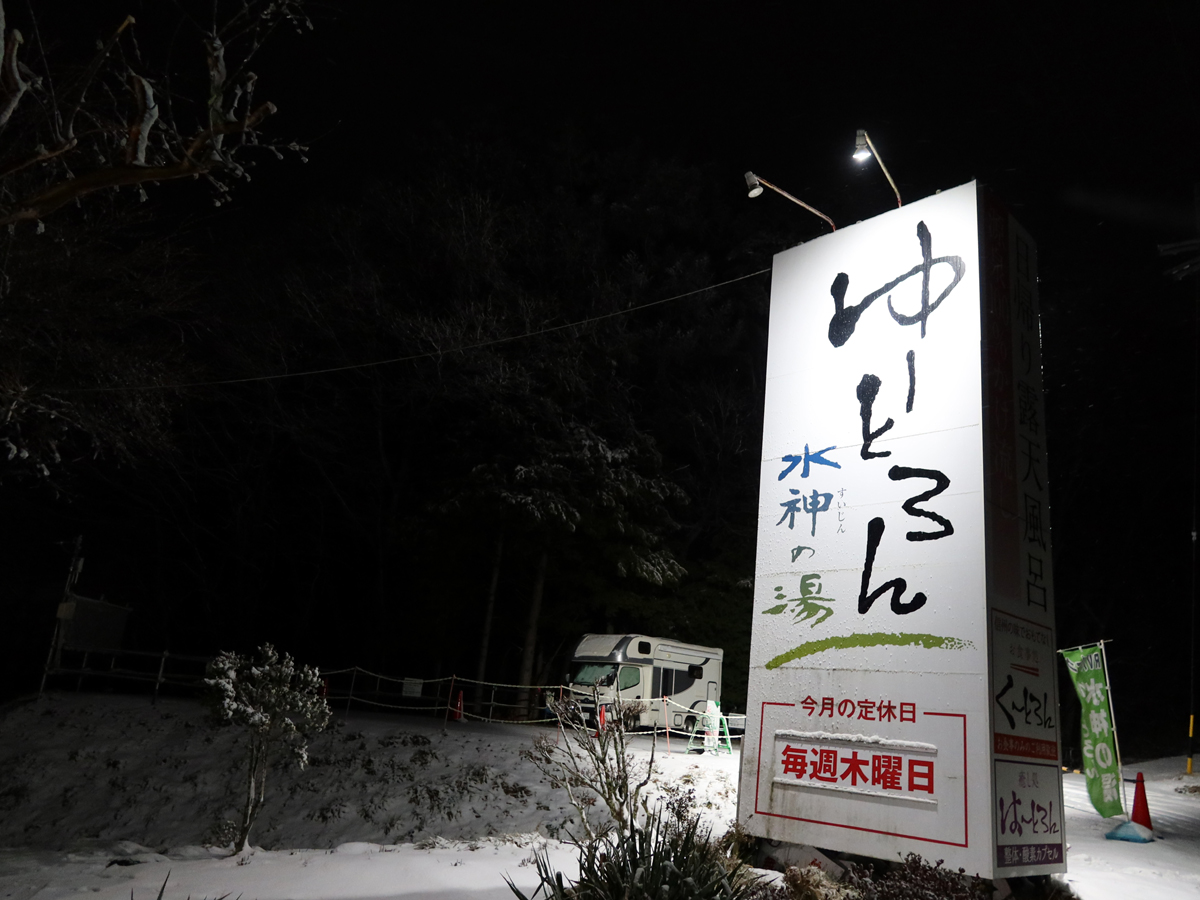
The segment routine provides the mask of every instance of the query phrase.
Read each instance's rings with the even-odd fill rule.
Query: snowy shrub
[[[727,856],[743,860],[749,864],[753,864],[758,846],[758,838],[746,832],[741,823],[734,820],[728,830],[718,840],[718,845]]]
[[[298,669],[290,655],[280,656],[270,644],[264,644],[253,659],[236,653],[223,653],[210,663],[205,684],[211,690],[216,720],[243,729],[248,738],[246,793],[240,822],[234,844],[235,853],[246,849],[250,830],[264,802],[266,773],[273,758],[282,753],[303,769],[307,763],[308,738],[328,726],[331,714],[327,703],[320,695],[322,683],[318,670],[306,666]]]
[[[991,900],[992,890],[989,884],[977,876],[969,877],[963,868],[953,871],[942,868],[942,859],[933,864],[924,861],[919,854],[909,853],[901,864],[882,875],[875,875],[868,869],[852,864],[848,868],[845,883],[856,890],[863,900],[921,900],[934,897],[940,900]]]
[[[753,900],[761,895],[761,884],[724,841],[715,841],[694,812],[694,789],[669,790],[666,804],[651,810],[641,794],[654,775],[654,745],[644,775],[634,763],[628,744],[628,731],[637,724],[639,708],[617,699],[596,738],[569,704],[550,703],[563,725],[566,738],[559,745],[541,735],[524,755],[533,762],[553,786],[566,790],[587,835],[580,843],[578,882],[568,885],[560,872],[554,872],[544,851],[534,853],[540,884],[533,896],[554,900],[669,900],[687,898],[691,900]],[[602,803],[612,822],[606,828],[593,821],[593,809]],[[517,897],[528,900],[509,880],[509,887]]]
[[[205,839],[205,844],[215,847],[224,847],[234,844],[237,839],[239,831],[238,823],[222,818],[217,821],[210,827]]]
[[[604,834],[608,826],[596,823],[590,813],[600,800],[611,819],[611,826],[623,834],[638,829],[639,810],[644,811],[641,793],[653,777],[655,748],[653,743],[644,776],[640,778],[628,745],[628,732],[639,720],[644,705],[621,700],[618,696],[611,705],[612,713],[595,739],[573,704],[552,699],[547,704],[561,722],[566,739],[560,744],[544,735],[536,737],[532,750],[521,754],[535,765],[553,787],[565,790],[572,805],[579,815],[587,840],[594,843]],[[595,708],[599,708],[598,692],[594,692]]]
[[[791,865],[784,873],[782,900],[862,900],[863,894],[854,888],[836,883],[817,866],[796,867]],[[921,898],[932,897],[942,898],[940,894],[933,895],[916,895]]]
[[[535,851],[535,863],[541,881],[533,896],[543,895],[547,900],[679,900],[750,900],[762,896],[760,882],[740,860],[730,859],[696,817],[681,825],[655,813],[649,813],[643,826],[625,833],[615,830],[598,839],[582,844],[579,856],[579,879],[568,886],[561,873],[552,870],[545,851]],[[509,880],[510,889],[520,900],[530,900]]]

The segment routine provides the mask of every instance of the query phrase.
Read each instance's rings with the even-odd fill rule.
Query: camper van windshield
[[[598,663],[581,663],[575,663],[570,678],[570,683],[592,686],[598,682],[602,685],[611,685],[615,677],[617,666],[612,664]]]

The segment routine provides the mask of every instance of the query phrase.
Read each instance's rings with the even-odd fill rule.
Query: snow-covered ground
[[[1151,845],[1106,840],[1104,836],[1121,820],[1101,818],[1090,804],[1083,775],[1066,774],[1064,782],[1067,839],[1069,843],[1067,881],[1084,900],[1117,900],[1121,898],[1150,898],[1168,900],[1200,897],[1200,793],[1182,794],[1175,789],[1184,786],[1200,786],[1200,776],[1184,776],[1185,758],[1176,757],[1126,766],[1126,778],[1134,778],[1139,770],[1144,774],[1148,804],[1156,839]],[[1134,800],[1134,784],[1127,784],[1129,808]]]
[[[308,770],[271,772],[266,805],[250,841],[259,849],[236,858],[203,846],[223,819],[232,819],[242,782],[242,745],[231,732],[211,730],[198,704],[167,699],[152,707],[145,698],[66,694],[9,706],[0,721],[0,849],[0,900],[56,900],[85,894],[105,900],[154,900],[169,872],[164,900],[242,895],[247,900],[357,900],[361,898],[511,898],[505,875],[529,893],[537,881],[531,859],[534,847],[546,847],[554,864],[571,876],[575,865],[574,849],[562,842],[574,812],[563,793],[544,783],[534,765],[520,754],[542,730],[519,725],[443,724],[432,719],[351,713],[346,723],[313,742]],[[1104,840],[1113,823],[1092,812],[1081,776],[1067,775],[1066,799],[1069,881],[1083,899],[1200,897],[1200,794],[1178,794],[1182,759],[1145,763],[1150,808],[1159,840],[1146,846]],[[679,797],[691,790],[696,807],[719,834],[732,822],[736,808],[737,755],[687,754],[676,740],[669,756],[659,741],[655,791]],[[638,737],[636,753],[648,759],[650,740]]]

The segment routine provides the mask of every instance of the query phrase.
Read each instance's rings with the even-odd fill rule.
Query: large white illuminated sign
[[[747,731],[738,818],[753,835],[891,859],[910,850],[989,877],[1065,870],[1045,472],[1042,426],[1033,248],[1022,232],[967,184],[776,255],[773,276]]]

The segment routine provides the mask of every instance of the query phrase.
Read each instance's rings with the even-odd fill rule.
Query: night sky
[[[35,690],[75,535],[83,534],[86,565],[78,591],[132,606],[127,646],[205,654],[271,642],[325,667],[355,663],[398,675],[472,675],[496,534],[507,529],[488,676],[512,679],[539,548],[551,547],[537,669],[557,679],[564,643],[585,630],[639,630],[724,646],[744,667],[748,641],[769,275],[580,329],[431,358],[326,375],[273,379],[273,375],[416,355],[557,325],[694,290],[769,267],[772,254],[825,233],[824,223],[772,193],[749,201],[741,174],[751,169],[846,225],[887,211],[895,200],[877,165],[852,162],[855,128],[868,129],[907,203],[977,178],[994,192],[1038,242],[1059,646],[1109,638],[1116,711],[1127,753],[1181,752],[1187,736],[1198,280],[1171,281],[1157,245],[1196,237],[1198,102],[1195,4],[1165,4],[1107,17],[1090,8],[1026,14],[967,5],[842,6],[836,15],[797,5],[536,6],[344,2],[311,5],[312,33],[280,33],[257,62],[258,96],[279,105],[265,132],[303,144],[308,162],[264,159],[230,204],[215,208],[202,183],[154,187],[141,220],[109,242],[124,254],[147,242],[172,249],[167,265],[188,288],[166,316],[178,334],[163,383],[201,386],[169,390],[168,443],[130,458],[81,452],[48,482],[9,474],[1,480],[5,696]],[[642,447],[645,477],[670,480],[690,501],[671,506],[665,542],[688,573],[680,584],[659,586],[613,575],[611,522],[596,545],[490,508],[479,480],[553,457],[580,425],[616,446]],[[55,4],[41,26],[85,47],[131,10],[143,45],[170,31],[165,3]],[[46,388],[88,387],[83,371]],[[1060,687],[1067,722],[1076,702]],[[745,680],[727,672],[727,695]]]

